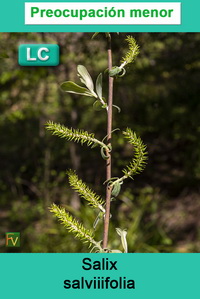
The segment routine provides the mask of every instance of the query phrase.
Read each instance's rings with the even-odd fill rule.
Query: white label
[[[135,2],[131,3],[123,2],[83,2],[85,3],[79,2],[27,2],[25,5],[25,24],[30,25],[181,25],[181,2]]]

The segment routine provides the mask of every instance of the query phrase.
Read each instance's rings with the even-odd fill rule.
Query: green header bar
[[[61,0],[57,1],[45,0],[41,1],[19,0],[8,0],[2,3],[1,2],[0,17],[0,32],[97,32],[135,32],[200,32],[200,20],[199,18],[200,4],[199,0],[165,1],[147,1],[149,0],[141,1],[102,1],[89,0],[85,1],[65,1]],[[25,4],[30,2],[38,4],[43,2],[60,3],[66,3],[70,2],[77,3],[93,2],[100,3],[122,3],[123,7],[123,2],[130,3],[130,7],[135,3],[162,3],[181,3],[181,24],[171,25],[149,25],[117,24],[113,25],[110,18],[110,24],[99,25],[101,17],[95,24],[84,25],[86,24],[70,25],[56,25],[52,17],[52,13],[49,9],[48,16],[52,21],[51,25],[38,25],[40,24],[33,25],[25,24]],[[143,11],[143,16],[146,20],[150,19],[148,11]],[[91,17],[92,20],[99,17]],[[84,21],[85,17],[83,17],[81,21]],[[161,16],[165,13],[162,11]],[[59,12],[55,13],[59,15]],[[100,16],[101,11],[99,13]]]

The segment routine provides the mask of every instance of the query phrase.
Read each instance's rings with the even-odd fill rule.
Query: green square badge
[[[20,233],[18,232],[7,232],[6,235],[6,247],[20,247]]]

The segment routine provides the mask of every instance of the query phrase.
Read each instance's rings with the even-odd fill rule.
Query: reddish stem
[[[107,122],[107,142],[109,147],[111,148],[112,128],[112,115],[113,95],[113,77],[109,77],[109,82],[108,97],[108,101]],[[108,240],[109,225],[110,219],[110,210],[111,194],[112,190],[107,183],[106,194],[106,203],[104,223],[103,242],[103,248],[107,248]],[[108,159],[106,161],[106,180],[109,180],[111,177],[112,164],[111,166],[112,159],[111,152],[107,152]],[[108,40],[108,69],[111,70],[112,68],[112,55],[111,42],[111,38],[109,35]]]

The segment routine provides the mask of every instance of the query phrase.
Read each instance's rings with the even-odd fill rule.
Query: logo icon
[[[18,49],[18,61],[19,65],[24,66],[55,66],[59,65],[59,59],[60,61],[59,54],[59,46],[56,44],[21,44]]]
[[[7,232],[6,235],[6,247],[20,247],[20,233],[18,232]]]

